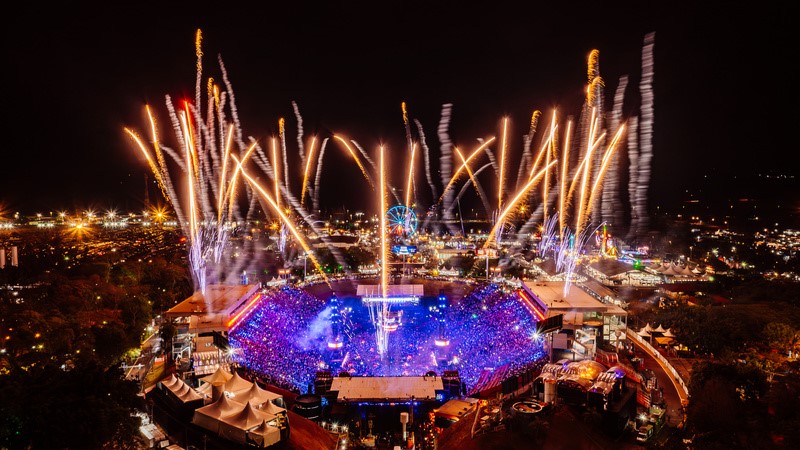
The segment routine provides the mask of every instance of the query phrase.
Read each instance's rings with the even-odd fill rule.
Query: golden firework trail
[[[589,132],[589,147],[581,164],[583,168],[581,179],[580,197],[575,225],[575,230],[581,230],[583,226],[585,213],[584,211],[587,194],[587,187],[589,180],[589,175],[591,172],[591,161],[594,150],[603,138],[604,133],[599,139],[595,140],[595,135],[598,125],[598,120],[596,117],[596,108],[592,108],[591,124]],[[580,167],[578,171],[580,174]]]
[[[384,155],[385,151],[383,145],[380,148],[380,184],[379,189],[381,230],[380,228],[381,242],[381,291],[383,299],[387,298],[388,288],[388,261],[386,219],[386,186],[385,164]]]
[[[160,175],[160,171],[156,165],[155,161],[151,157],[146,147],[138,135],[129,128],[125,127],[124,130],[134,141],[140,149],[145,157],[147,162],[155,176],[160,187],[164,192],[163,182]]]
[[[233,220],[233,216],[234,206],[236,191],[238,176],[240,171],[239,169],[240,165],[237,165],[229,183],[229,197],[228,220],[231,221]],[[244,155],[241,159],[241,164],[243,164],[250,156],[257,147],[257,143],[253,142]],[[231,155],[232,158],[235,155]]]
[[[508,117],[503,118],[503,131],[501,143],[500,156],[499,182],[498,185],[498,210],[502,209],[503,191],[504,186],[505,168],[505,156],[507,144]]]
[[[237,173],[241,173],[248,183],[268,202],[303,248],[311,259],[315,267],[319,272],[328,286],[330,287],[330,283],[322,267],[309,246],[305,241],[292,222],[281,209],[275,200],[258,182],[247,174],[243,167],[242,162],[234,155],[231,156],[237,164]]]
[[[562,240],[563,236],[565,224],[565,210],[568,205],[568,200],[565,195],[565,189],[567,181],[568,171],[567,173],[569,157],[569,146],[571,137],[572,121],[567,121],[567,128],[564,140],[564,144],[561,168],[560,188],[559,199],[559,235]]]
[[[315,146],[317,140],[317,136],[313,136],[312,139],[307,157],[304,173],[301,195],[301,200],[300,204],[303,205],[304,203],[304,198],[307,190],[309,173],[310,168],[313,157],[314,146]]]
[[[408,173],[408,178],[407,183],[405,203],[406,206],[409,210],[411,207],[411,196],[413,175],[416,144],[411,144],[411,155]]]
[[[625,128],[625,124],[622,124],[610,143],[605,152],[601,162],[601,167],[597,175],[592,187],[586,214],[588,215],[591,211],[591,206],[596,195],[599,187],[602,181],[606,171],[606,169],[611,159],[613,153],[616,148],[617,144],[623,133]]]
[[[283,176],[284,186],[287,192],[289,192],[289,178],[288,157],[288,153],[286,144],[285,127],[285,119],[280,117],[279,122],[279,134],[280,150],[283,162]]]
[[[557,124],[551,127],[551,128],[547,138],[543,143],[532,166],[530,171],[529,178],[533,177],[539,164],[544,156],[546,151],[550,148],[552,142],[557,128]]]
[[[484,203],[488,203],[481,193],[482,192],[479,186],[474,174],[468,165],[466,165],[466,160],[463,155],[457,147],[455,147],[454,151],[461,160],[462,162],[462,166],[465,167],[469,177],[472,183],[481,199]]]
[[[551,122],[550,146],[546,156],[545,164],[548,168],[551,158],[551,153],[556,153],[556,140],[555,136],[556,120],[556,112],[554,109]],[[547,215],[548,207],[547,203],[549,186],[549,170],[545,172],[544,181],[542,188],[543,222],[547,223]]]
[[[585,154],[576,169],[575,175],[571,183],[567,195],[568,199],[572,197],[574,190],[578,182],[581,178],[585,170],[589,170],[585,167],[591,165],[591,162],[587,158]],[[597,126],[598,122],[597,118],[591,122],[590,132],[590,136],[587,142],[588,147],[587,154],[593,153],[595,149],[605,137],[605,133],[603,133],[595,140],[592,132]]]
[[[277,152],[277,147],[275,137],[271,138],[272,160],[273,169],[275,173],[274,179],[275,199],[276,204],[280,207],[280,181],[279,167],[280,163],[278,159]]]
[[[161,188],[165,198],[170,198],[167,194],[165,182],[168,175],[166,162],[160,147],[158,135],[154,117],[150,109],[149,105],[145,105],[145,107],[151,127],[151,133],[153,142],[153,146],[156,159],[160,172],[155,176],[161,180]]]
[[[437,204],[442,201],[446,193],[452,185],[457,179],[461,172],[463,170],[468,167],[467,164],[484,149],[494,141],[496,137],[492,137],[483,143],[466,158],[459,167],[449,181],[443,190],[442,194],[437,202]]]
[[[338,135],[334,135],[334,138],[340,141],[345,147],[355,161],[364,176],[370,185],[370,186],[374,188],[374,184],[368,174],[357,155],[350,145],[345,139]]]
[[[185,102],[186,110],[180,115],[181,127],[183,132],[185,152],[185,165],[187,176],[187,184],[189,207],[189,214],[188,218],[189,224],[189,238],[190,244],[193,244],[198,238],[198,215],[195,190],[195,182],[199,172],[195,145],[189,112],[188,102]]]
[[[496,239],[496,233],[499,226],[501,226],[505,218],[508,214],[515,206],[518,201],[542,178],[544,174],[551,166],[556,164],[559,160],[554,160],[549,164],[527,182],[518,192],[499,215],[484,244],[484,248],[488,248],[491,243]]]
[[[222,218],[224,214],[223,209],[225,194],[225,190],[224,183],[226,179],[227,171],[227,164],[233,139],[234,126],[231,124],[228,129],[226,144],[223,156],[223,162],[221,175],[219,181],[218,204],[217,208],[218,214],[218,225],[221,226],[222,222]]]

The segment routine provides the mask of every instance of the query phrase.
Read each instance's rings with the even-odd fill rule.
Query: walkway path
[[[631,339],[634,344],[644,354],[644,368],[650,369],[655,373],[659,386],[662,388],[667,410],[667,425],[676,426],[683,421],[683,405],[688,403],[688,396],[682,387],[680,383],[672,374],[672,370],[661,361],[654,353],[652,347],[645,345],[635,339]]]

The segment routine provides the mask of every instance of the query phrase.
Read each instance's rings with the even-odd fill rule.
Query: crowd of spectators
[[[249,316],[230,332],[229,338],[239,364],[266,382],[297,392],[306,392],[313,383],[317,371],[326,370],[336,375],[345,370],[354,376],[421,376],[430,371],[440,374],[445,370],[457,370],[467,386],[476,382],[484,370],[507,366],[512,373],[527,369],[543,360],[545,354],[542,341],[535,336],[535,319],[515,293],[492,283],[479,284],[463,298],[449,301],[443,312],[445,320],[441,330],[436,311],[437,299],[424,297],[417,302],[391,306],[390,311],[401,312],[399,329],[387,333],[388,345],[384,355],[378,351],[375,327],[370,318],[369,307],[356,297],[340,298],[338,304],[341,321],[341,336],[333,336],[331,324],[331,307],[327,299],[320,299],[299,288],[285,286],[269,290]],[[331,351],[326,344],[338,340],[344,343],[341,349]],[[443,337],[450,343],[445,346],[435,345]]]

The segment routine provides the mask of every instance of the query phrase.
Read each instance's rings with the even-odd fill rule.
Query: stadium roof
[[[230,316],[241,306],[244,301],[252,297],[259,289],[259,285],[208,285],[205,294],[199,291],[196,292],[191,296],[166,312],[167,317],[177,317],[209,315],[221,315]]]
[[[569,290],[568,294],[565,298],[563,294],[564,281],[526,281],[525,283],[538,298],[547,305],[549,316],[571,311],[592,311],[624,315],[626,314],[625,310],[615,305],[604,303],[596,299],[574,284]]]

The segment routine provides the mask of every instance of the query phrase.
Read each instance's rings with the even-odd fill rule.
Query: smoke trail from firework
[[[610,221],[617,226],[621,225],[622,221],[619,194],[619,159],[615,159],[609,168],[608,173],[603,185],[603,190],[601,202],[602,208],[601,221],[606,222]],[[622,119],[622,110],[624,99],[624,94],[627,87],[627,76],[621,76],[614,97],[614,104],[612,109],[610,125],[612,130],[619,129]]]
[[[304,149],[303,135],[304,135],[303,123],[303,119],[296,101],[291,101],[293,109],[297,122],[297,139],[299,156],[301,161],[305,160]]]
[[[644,39],[644,46],[642,54],[642,76],[640,82],[640,89],[642,101],[641,106],[641,127],[640,131],[641,157],[636,189],[636,201],[639,212],[638,219],[635,229],[637,234],[641,236],[646,233],[649,225],[649,217],[647,213],[647,192],[650,176],[652,155],[653,123],[654,123],[653,92],[654,67],[653,56],[655,33],[648,33]]]
[[[461,158],[462,163],[461,163],[456,171],[445,186],[442,195],[439,199],[437,203],[441,202],[445,197],[445,195],[450,188],[457,179],[463,169],[468,169],[468,163],[475,157],[484,149],[496,139],[493,137],[488,140],[484,142],[465,159]]]
[[[353,144],[362,156],[370,165],[373,170],[373,172],[377,172],[375,163],[371,158],[368,153],[365,150],[357,141],[353,140],[349,141]]]
[[[447,184],[452,171],[452,144],[448,131],[451,118],[452,104],[448,103],[442,105],[441,115],[437,132],[441,144],[440,159],[440,167],[441,181],[443,186]],[[444,198],[443,209],[443,219],[449,231],[452,235],[456,235],[457,232],[450,207],[453,202],[453,195],[452,191],[447,191],[443,193]]]
[[[562,240],[557,248],[556,263],[556,270],[564,273],[564,284],[562,292],[563,297],[567,297],[570,291],[572,283],[575,281],[575,271],[582,252],[588,240],[594,234],[593,230],[590,234],[587,229],[582,229],[576,233],[570,230],[566,231]]]
[[[462,162],[462,166],[466,169],[467,173],[477,192],[487,211],[487,212],[491,210],[488,200],[485,195],[476,178],[469,167],[466,160],[463,155],[457,147],[455,147],[454,151]]]
[[[426,138],[421,124],[418,119],[414,119],[415,124],[417,128],[420,139],[420,143],[421,147],[424,151],[424,161],[426,178],[432,193],[432,198],[434,199],[438,197],[435,185],[432,178],[431,171],[430,157],[429,153],[429,149],[426,142]]]
[[[609,163],[613,160],[614,152],[621,136],[625,129],[625,125],[623,123],[619,128],[608,147],[603,155],[599,169],[590,192],[591,192],[589,197],[588,208],[591,208],[597,195],[600,186],[605,176]],[[587,210],[588,215],[592,210]]]
[[[627,142],[629,163],[629,181],[628,185],[629,199],[631,207],[631,223],[627,238],[629,239],[636,235],[636,231],[637,227],[640,222],[639,215],[643,213],[640,209],[637,200],[637,187],[639,182],[638,177],[640,172],[639,169],[640,164],[639,159],[638,132],[638,116],[629,117],[629,130]]]
[[[361,162],[357,155],[349,144],[346,139],[338,135],[333,135],[334,139],[339,140],[345,147],[348,152],[355,161],[357,165],[368,182],[370,186],[374,188],[374,184],[371,178]]]
[[[550,164],[545,167],[537,174],[529,180],[526,184],[507,204],[505,208],[498,216],[493,228],[484,244],[484,248],[488,248],[494,239],[494,236],[497,231],[497,227],[501,226],[508,213],[515,207],[517,202],[542,178],[545,172],[558,162],[558,160],[553,160]]]
[[[538,125],[538,121],[541,114],[540,110],[535,110],[532,114],[530,127],[528,133],[523,138],[523,152],[518,171],[515,187],[518,189],[525,171],[526,167],[529,167],[533,159],[533,156],[531,152],[531,148],[534,136]]]
[[[279,135],[281,147],[280,147],[282,155],[284,170],[283,175],[284,179],[284,183],[286,190],[290,190],[289,181],[289,176],[287,156],[287,151],[285,133],[285,121],[282,117],[279,120]]]
[[[224,183],[227,175],[227,165],[233,138],[233,125],[230,125],[226,141],[225,152],[224,151],[222,171],[217,195],[218,196],[217,213],[217,220],[218,224],[221,224],[223,215],[223,206],[225,198],[225,187]]]
[[[477,187],[479,198],[483,199],[483,204],[487,217],[492,215],[492,209],[488,201],[488,199],[477,177],[485,170],[492,167],[492,163],[487,163],[483,166],[482,166],[472,174],[473,176],[465,181],[455,198],[455,202],[450,208],[454,208],[456,203],[460,201],[460,200],[466,192],[470,185]],[[472,183],[474,179],[475,183]]]
[[[326,276],[322,267],[309,246],[288,217],[284,213],[279,206],[266,190],[254,179],[245,171],[240,160],[234,155],[231,156],[237,162],[237,169],[253,188],[262,195],[272,207],[274,211],[288,228],[298,242],[312,260],[315,267],[319,272],[327,284],[330,286],[329,281]]]
[[[317,168],[315,178],[314,188],[313,195],[313,208],[315,212],[319,210],[319,197],[320,189],[319,191],[322,170],[323,164],[323,159],[325,151],[329,138],[325,137],[320,148],[320,152],[318,157]]]
[[[301,195],[301,205],[304,204],[304,200],[306,192],[308,188],[308,183],[309,169],[313,160],[313,156],[314,148],[317,138],[316,136],[313,136],[305,166]]]
[[[558,212],[545,220],[542,228],[540,241],[538,245],[538,252],[541,257],[544,257],[550,250],[555,248],[556,243],[559,242],[559,238],[558,234],[562,232],[556,228],[559,222]]]

